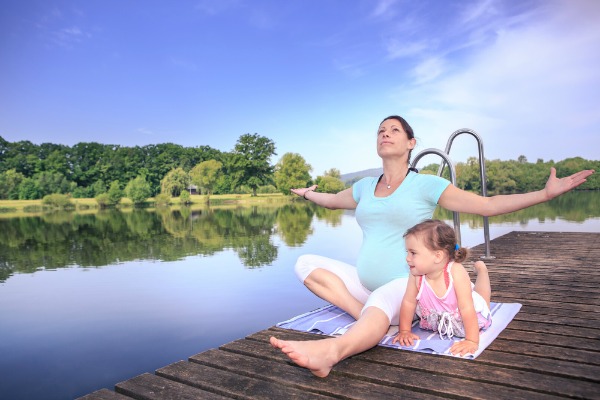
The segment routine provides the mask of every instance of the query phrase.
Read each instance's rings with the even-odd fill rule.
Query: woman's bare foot
[[[273,347],[279,349],[284,353],[295,363],[300,366],[309,369],[315,375],[323,378],[327,376],[333,367],[339,360],[335,357],[331,341],[332,339],[328,339],[309,341],[286,341],[271,337],[270,342]]]

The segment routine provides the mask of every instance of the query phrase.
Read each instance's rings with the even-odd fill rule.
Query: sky
[[[277,154],[271,160],[273,165],[287,152],[302,154],[315,177],[334,167],[344,174],[382,166],[376,152],[376,134],[379,123],[388,115],[402,115],[413,127],[418,143],[413,155],[427,148],[444,149],[451,133],[462,128],[472,129],[482,138],[485,159],[510,160],[523,155],[531,162],[579,157],[600,160],[600,1],[594,0],[195,0],[164,1],[148,0],[111,1],[103,0],[0,0],[0,136],[10,142],[25,140],[38,144],[46,142],[69,145],[85,142],[134,146],[172,142],[186,147],[207,146],[223,151],[232,151],[241,135],[257,133],[274,141]],[[449,156],[456,163],[477,156],[476,141],[467,134],[456,139]],[[440,160],[428,155],[419,163],[420,167]]]

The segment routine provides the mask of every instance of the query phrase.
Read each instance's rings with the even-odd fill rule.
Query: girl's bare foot
[[[324,378],[329,374],[334,365],[338,362],[332,350],[334,347],[331,342],[332,339],[328,339],[309,341],[286,341],[271,337],[270,342],[273,347],[279,349],[284,353],[295,363],[300,366],[308,369],[316,376]]]
[[[474,290],[478,293],[484,298],[488,305],[488,307],[490,306],[491,296],[491,286],[487,267],[483,261],[478,260],[474,264],[474,269],[477,275],[474,287]]]
[[[474,269],[477,275],[478,275],[482,272],[487,272],[487,267],[483,261],[482,261],[479,260],[474,263]]]

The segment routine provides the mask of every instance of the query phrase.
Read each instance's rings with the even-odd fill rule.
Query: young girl
[[[430,219],[416,225],[408,230],[404,235],[410,272],[407,288],[401,304],[399,322],[399,332],[392,342],[406,346],[413,345],[413,340],[419,337],[410,332],[415,311],[420,320],[420,328],[439,332],[440,337],[462,337],[466,339],[454,343],[450,349],[451,354],[460,356],[476,353],[479,343],[479,330],[488,328],[491,324],[490,302],[491,288],[487,269],[483,261],[477,261],[474,266],[477,273],[476,284],[472,286],[468,273],[460,262],[467,258],[467,249],[456,244],[456,236],[454,230],[442,221]]]

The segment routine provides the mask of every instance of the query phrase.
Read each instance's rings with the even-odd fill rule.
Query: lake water
[[[353,263],[362,239],[352,212],[331,211],[296,203],[280,207],[257,207],[226,209],[167,211],[114,211],[85,214],[61,213],[24,218],[0,219],[0,391],[0,397],[14,399],[71,399],[105,387],[112,389],[116,383],[159,368],[203,351],[237,339],[323,305],[323,301],[310,294],[295,278],[293,266],[297,257],[305,253],[321,254]],[[549,203],[505,216],[490,219],[490,233],[492,238],[514,230],[568,231],[600,232],[600,192],[567,194]],[[481,217],[462,216],[461,230],[463,246],[473,246],[483,242]],[[435,215],[451,223],[451,213],[439,212]]]

